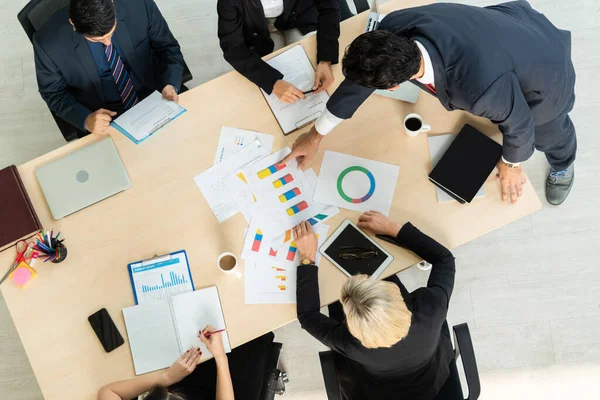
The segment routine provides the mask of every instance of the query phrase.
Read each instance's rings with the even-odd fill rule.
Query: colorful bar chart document
[[[244,278],[245,304],[291,304],[296,303],[296,279],[297,267],[301,260],[295,243],[292,241],[277,251],[275,251],[268,246],[246,257]],[[315,229],[320,247],[325,241],[330,226],[324,224],[318,224]],[[321,257],[318,252],[316,262],[318,266]]]
[[[179,294],[194,291],[194,285],[189,266],[186,251],[181,251],[147,260],[134,263],[128,265],[129,273],[136,303],[141,304],[149,301],[166,299]]]

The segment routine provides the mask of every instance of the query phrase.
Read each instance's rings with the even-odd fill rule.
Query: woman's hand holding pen
[[[226,358],[222,337],[222,330],[216,331],[218,330],[209,325],[201,331],[199,333],[199,337],[202,342],[214,357],[216,361]]]
[[[290,83],[283,80],[277,80],[273,87],[273,92],[277,97],[281,101],[287,104],[291,104],[300,99],[306,98],[302,91],[298,90],[295,86]]]

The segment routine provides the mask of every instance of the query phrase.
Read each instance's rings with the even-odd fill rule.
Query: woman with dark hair
[[[270,347],[275,336],[271,333],[264,335],[233,350],[228,356],[224,350],[221,333],[211,326],[207,326],[198,337],[215,358],[197,366],[202,353],[199,348],[189,349],[168,369],[147,374],[128,380],[114,382],[101,388],[98,394],[98,400],[127,400],[136,398],[141,395],[143,400],[231,400],[235,398],[256,400],[260,395]]]
[[[338,39],[340,32],[340,0],[218,0],[217,7],[219,17],[218,26],[218,34],[224,57],[236,70],[269,94],[274,93],[282,102],[291,103],[304,97],[303,93],[291,84],[283,80],[283,75],[260,58],[299,39],[308,33],[316,31],[317,37],[317,60],[316,77],[313,89],[317,92],[326,90],[334,81],[331,65],[338,63],[339,49]]]

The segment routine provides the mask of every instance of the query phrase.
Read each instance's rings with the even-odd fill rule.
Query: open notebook
[[[158,300],[123,309],[123,313],[136,374],[137,375],[169,367],[186,351],[192,347],[200,347],[203,353],[202,360],[213,357],[198,338],[198,332],[210,324],[217,329],[226,329],[218,293],[217,286],[175,296],[165,300]],[[222,336],[225,350],[228,354],[231,350],[227,333],[223,331]]]

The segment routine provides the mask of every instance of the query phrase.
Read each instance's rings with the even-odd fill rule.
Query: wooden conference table
[[[126,267],[130,262],[182,249],[187,250],[196,288],[218,285],[232,348],[296,319],[295,305],[245,305],[243,279],[221,273],[216,266],[217,256],[223,251],[241,252],[246,222],[240,214],[222,224],[218,223],[192,178],[211,166],[222,125],[273,134],[275,138],[274,150],[293,143],[299,132],[285,138],[258,88],[234,71],[183,94],[180,102],[189,111],[151,139],[138,146],[116,131],[111,132],[132,182],[132,188],[59,221],[53,220],[34,174],[37,167],[97,140],[95,134],[69,144],[19,167],[20,174],[45,229],[61,231],[69,251],[68,259],[60,264],[37,264],[38,276],[24,291],[8,282],[1,286],[3,294],[45,399],[93,399],[102,385],[115,380],[134,377],[134,370],[128,343],[108,354],[103,349],[87,321],[88,316],[104,306],[127,341],[121,309],[135,304]],[[400,169],[391,215],[397,221],[407,220],[448,247],[453,248],[539,209],[542,205],[529,182],[519,202],[514,205],[502,203],[499,182],[491,179],[486,184],[486,196],[466,206],[456,202],[438,203],[434,186],[426,179],[431,167],[426,134],[411,138],[403,133],[402,120],[407,113],[418,112],[432,127],[432,134],[458,132],[467,121],[500,141],[500,134],[490,122],[459,112],[446,112],[434,97],[422,92],[416,105],[373,95],[354,116],[325,138],[313,166],[318,172],[325,149],[399,165]],[[324,259],[319,268],[322,304],[328,304],[337,299],[345,276]],[[364,29],[366,17],[365,12],[341,24],[340,53]],[[384,274],[389,276],[419,261],[415,256],[397,247],[382,243],[396,258]],[[341,213],[329,221],[330,234],[345,217],[356,221],[359,213],[341,209]],[[384,13],[398,8],[421,5],[424,1],[391,1],[380,8]],[[301,42],[314,64],[316,35]],[[8,268],[15,255],[12,249],[0,254],[0,268]],[[343,80],[339,63],[334,68],[337,86]]]

